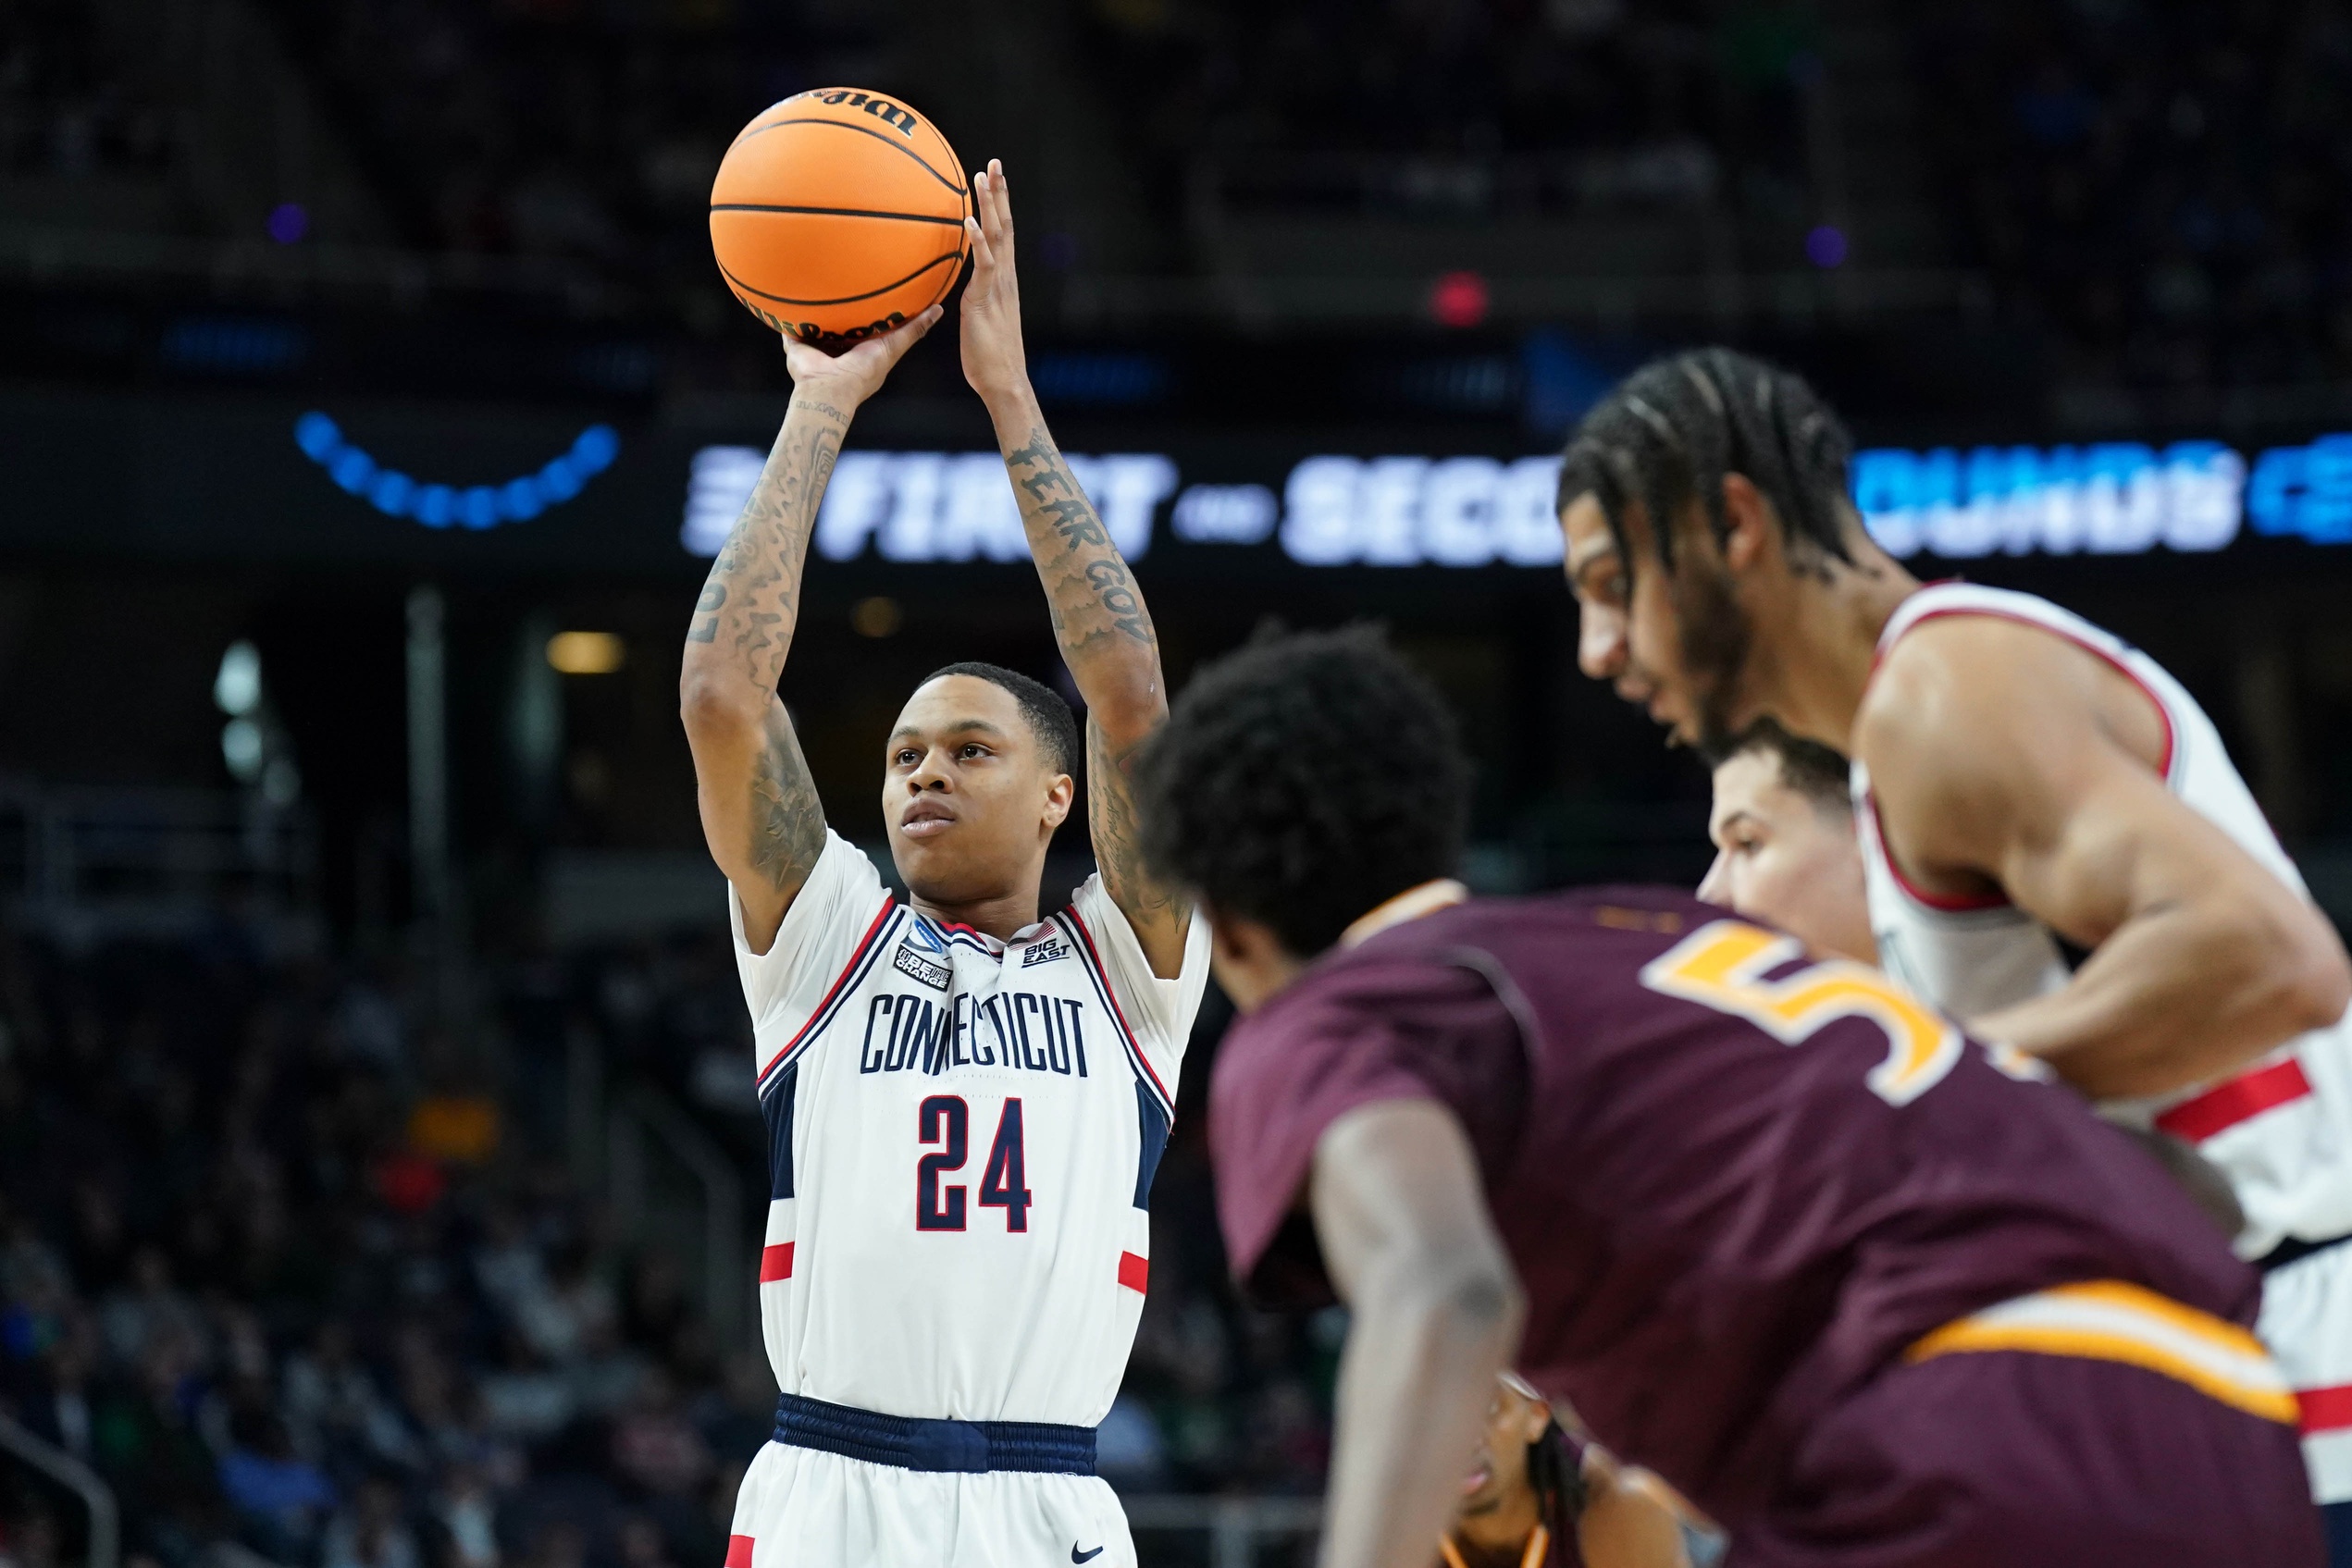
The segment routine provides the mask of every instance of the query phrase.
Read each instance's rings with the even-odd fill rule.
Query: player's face
[[[881,802],[895,863],[911,893],[935,905],[962,905],[1019,892],[1024,878],[1034,882],[1045,845],[1071,809],[1071,777],[1048,766],[1034,732],[1012,695],[989,681],[953,674],[927,682],[909,699],[886,745]]]
[[[1650,549],[1647,524],[1639,507],[1629,507],[1626,529],[1630,548],[1644,554],[1639,571],[1628,572],[1597,497],[1588,493],[1573,500],[1562,514],[1567,583],[1579,606],[1578,666],[1587,676],[1611,683],[1621,698],[1640,705],[1683,744],[1720,743],[1753,715],[1742,712],[1736,696],[1752,639],[1751,626],[1711,537],[1703,528],[1678,534],[1676,569],[1668,574]]]
[[[1789,932],[1818,951],[1875,964],[1876,951],[1869,920],[1860,852],[1850,813],[1822,808],[1782,781],[1778,759],[1765,751],[1746,750],[1733,756],[1714,771],[1710,833],[1719,851],[1698,895]]]
[[[1462,1483],[1461,1515],[1470,1517],[1494,1512],[1516,1495],[1527,1492],[1530,1485],[1527,1470],[1527,1448],[1542,1435],[1552,1416],[1543,1402],[1530,1399],[1507,1385],[1498,1382],[1479,1447]]]

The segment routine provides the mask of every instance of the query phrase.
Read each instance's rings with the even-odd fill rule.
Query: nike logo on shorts
[[[1082,1553],[1073,1542],[1071,1553],[1071,1559],[1073,1563],[1083,1564],[1101,1554],[1105,1548],[1100,1546]]]

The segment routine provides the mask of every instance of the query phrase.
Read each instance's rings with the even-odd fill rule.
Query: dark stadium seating
[[[2352,255],[2340,199],[2352,116],[2341,89],[2352,45],[2342,13],[2329,6],[2082,6],[1938,4],[1913,8],[1913,63],[1928,98],[1936,164],[1958,256],[1991,274],[2007,308],[2045,323],[2063,377],[2160,386],[2296,384],[2343,374],[2352,340],[2341,302]]]
[[[747,1327],[732,1349],[717,1343],[673,1252],[621,1240],[597,1184],[583,1185],[564,1158],[567,1054],[585,1034],[615,1081],[646,1081],[691,1102],[697,1065],[715,1051],[749,1076],[749,1035],[724,950],[694,938],[508,965],[481,1037],[461,1043],[426,1024],[418,971],[402,960],[343,963],[266,954],[226,923],[202,941],[114,941],[74,951],[21,931],[0,936],[0,1411],[88,1462],[117,1488],[130,1560],[192,1568],[225,1539],[291,1568],[691,1568],[721,1561],[740,1469],[769,1434],[774,1386]],[[1238,1312],[1224,1287],[1198,1136],[1174,1144],[1158,1183],[1154,1289],[1124,1395],[1103,1436],[1104,1467],[1122,1484],[1155,1490],[1313,1491],[1319,1488],[1337,1337],[1331,1327]],[[0,1468],[0,1550],[34,1568],[43,1551],[75,1560],[82,1525],[70,1498]],[[712,1137],[757,1171],[757,1118],[704,1109]]]

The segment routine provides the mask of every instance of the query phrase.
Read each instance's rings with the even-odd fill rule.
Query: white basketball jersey
[[[1147,1284],[1149,1186],[1169,1132],[1181,1060],[1208,973],[1206,921],[1193,920],[1179,978],[1155,978],[1127,920],[1092,876],[1064,909],[1004,941],[923,916],[889,895],[866,855],[829,831],[824,850],[766,955],[751,953],[730,890],[738,970],[756,1031],[761,1099],[769,1132],[772,1191],[759,1285],[764,1345],[783,1391],[899,1416],[1097,1425],[1108,1412],[1124,1370]]]
[[[2161,1100],[2107,1103],[2101,1112],[2129,1125],[2159,1127],[2192,1143],[2230,1179],[2247,1221],[2237,1243],[2241,1255],[2259,1258],[2290,1237],[2321,1241],[2352,1232],[2352,1019],[2297,1038],[2229,1080]],[[1886,850],[1865,765],[1853,762],[1852,784],[1870,911],[1882,967],[1963,1021],[2059,988],[2071,974],[2063,950],[2048,927],[1999,896],[1971,898],[1931,894],[1909,884]],[[2093,653],[2135,682],[2158,707],[2166,728],[2162,774],[2172,793],[2229,834],[2247,853],[2301,895],[2305,885],[2230,759],[2210,718],[2171,675],[2141,651],[2046,600],[2028,595],[1961,584],[1937,584],[1917,591],[1899,607],[1880,635],[1877,658],[1922,621],[1954,615],[1991,616],[2033,624]]]

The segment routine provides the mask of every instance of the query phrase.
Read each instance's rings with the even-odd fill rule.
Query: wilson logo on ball
[[[912,111],[884,99],[873,97],[865,93],[845,90],[811,90],[795,96],[813,99],[829,105],[848,105],[877,117],[910,138],[917,121]]]
[[[774,105],[746,126],[726,153],[712,186],[710,222],[715,259],[731,292],[766,326],[831,348],[889,330],[945,298],[959,275],[967,253],[964,220],[971,210],[971,188],[955,154],[935,127],[909,106],[872,92],[830,87],[801,93]]]

